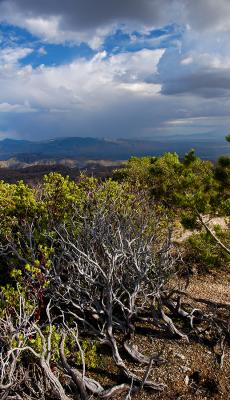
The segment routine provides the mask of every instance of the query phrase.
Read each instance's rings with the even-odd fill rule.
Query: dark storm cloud
[[[226,23],[226,26],[229,22],[230,14],[230,4],[229,0],[181,0],[181,3],[184,4],[184,10],[185,16],[187,20],[193,28],[198,30],[213,29],[219,28],[221,30]]]
[[[162,84],[162,88],[161,92],[166,95],[187,94],[194,94],[205,97],[209,98],[214,97],[222,97],[229,96],[230,84],[230,75],[229,71],[208,71],[202,70],[202,71],[183,76],[177,79],[170,79]]]
[[[61,26],[62,28],[79,30],[96,28],[114,21],[135,21],[153,24],[167,19],[167,7],[170,7],[174,1],[170,0],[163,0],[159,1],[155,0],[85,0],[38,0],[6,0],[0,2],[12,7],[12,10],[23,12],[26,16],[34,17],[61,16]]]
[[[220,29],[225,21],[227,25],[229,21],[230,4],[228,0],[130,0],[35,0],[0,0],[0,5],[2,4],[11,7],[12,13],[16,11],[23,13],[25,16],[36,17],[61,16],[61,28],[66,29],[81,30],[97,28],[115,21],[125,22],[130,21],[134,21],[145,24],[155,25],[169,22],[188,23],[195,29],[201,30],[219,27]]]

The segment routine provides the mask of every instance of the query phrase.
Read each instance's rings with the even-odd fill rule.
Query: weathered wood
[[[115,386],[107,390],[105,390],[98,396],[102,399],[108,399],[113,398],[113,397],[128,391],[130,390],[130,386],[127,384],[123,384]]]
[[[123,345],[125,350],[132,359],[136,362],[147,365],[149,364],[150,360],[157,363],[164,363],[165,361],[165,359],[161,357],[158,353],[154,353],[149,356],[144,355],[137,350],[126,341]]]
[[[82,377],[80,373],[74,369],[70,367],[67,361],[64,350],[64,347],[66,336],[63,332],[61,339],[59,347],[59,350],[60,356],[63,366],[68,374],[70,375],[73,381],[76,385],[79,391],[81,398],[81,400],[86,400],[88,399],[88,395],[85,386],[85,384]]]

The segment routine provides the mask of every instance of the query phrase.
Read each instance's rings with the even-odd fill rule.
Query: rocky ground
[[[170,337],[159,330],[145,324],[140,323],[131,344],[136,346],[141,353],[148,355],[157,351],[165,359],[165,363],[160,365],[154,365],[148,379],[166,385],[163,392],[151,392],[143,391],[129,397],[125,395],[114,397],[114,399],[137,399],[142,400],[146,399],[177,400],[203,400],[207,399],[220,400],[230,400],[230,348],[225,343],[216,342],[210,330],[201,325],[199,338],[190,328],[187,332],[189,338],[189,342]],[[193,307],[201,310],[211,317],[213,311],[217,312],[220,319],[230,319],[230,275],[223,272],[214,272],[208,275],[192,277],[187,290],[189,297],[184,297],[184,305],[188,301]],[[121,379],[109,356],[102,352],[101,359],[99,357],[97,368],[91,370],[90,375],[100,381],[104,386],[121,383]],[[125,361],[132,371],[140,376],[144,376],[147,367],[138,364],[134,365],[127,357]],[[187,329],[182,325],[180,329]]]

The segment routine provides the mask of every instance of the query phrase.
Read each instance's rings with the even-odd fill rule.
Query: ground
[[[226,345],[225,350],[225,354],[222,368],[220,365],[220,357],[222,353],[220,350],[219,344],[212,340],[211,332],[208,331],[198,337],[191,332],[189,334],[189,343],[179,339],[171,338],[154,328],[140,323],[136,331],[135,336],[132,342],[143,354],[149,355],[158,350],[166,361],[164,365],[155,365],[149,377],[153,381],[167,385],[164,391],[159,393],[143,391],[131,397],[132,399],[145,400],[143,399],[180,400],[203,400],[207,399],[220,400],[226,400],[230,399],[230,350]],[[218,311],[219,318],[229,318],[230,314],[230,275],[225,272],[213,272],[207,275],[198,275],[191,278],[187,291],[193,299],[189,299],[190,304],[197,308],[201,309],[207,313],[211,313],[215,307]],[[95,371],[91,371],[91,376],[100,381],[104,386],[119,383],[118,372],[109,358],[101,354],[101,365]],[[129,362],[128,357],[126,361],[131,370],[140,376],[144,376],[145,366],[135,365]],[[125,399],[125,394],[115,399]],[[204,303],[196,300],[198,299],[206,301]],[[185,304],[188,300],[184,299]]]

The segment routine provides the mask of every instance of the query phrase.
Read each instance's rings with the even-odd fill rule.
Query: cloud
[[[61,0],[40,0],[39,2],[35,0],[6,0],[2,2],[2,9],[8,17],[7,12],[12,11],[16,17],[24,13],[25,19],[30,17],[40,18],[55,17],[60,19],[59,23],[62,28],[76,30],[94,29],[115,21],[137,21],[145,24],[147,23],[152,24],[161,22],[165,20],[165,16],[166,6],[171,8],[172,0],[162,0],[160,4],[158,0],[144,0],[140,2],[139,0],[109,0],[97,0],[96,6],[94,0],[67,0],[64,2]]]
[[[63,135],[109,136],[113,137],[126,136],[147,137],[187,132],[202,133],[214,131],[225,132],[229,124],[230,94],[230,2],[226,0],[195,0],[96,0],[45,0],[0,0],[0,20],[25,29],[36,36],[37,44],[33,46],[28,43],[9,45],[0,50],[0,108],[1,114],[0,131],[18,131],[21,136],[48,137]],[[25,57],[33,52],[39,62],[46,62],[50,53],[45,57],[48,43],[62,43],[67,46],[74,46],[82,41],[87,43],[95,50],[91,59],[74,58],[68,63],[55,66],[55,57],[50,66],[42,65],[35,68],[30,56],[31,65],[25,65]],[[118,29],[129,34],[131,48],[119,47],[119,42],[114,53],[105,46],[105,40]],[[161,30],[167,24],[174,25],[174,33],[180,33],[172,37],[170,31],[166,29],[164,36],[157,36],[157,27]],[[155,28],[156,35],[150,35]]]
[[[184,93],[183,97],[174,94],[168,95],[160,94],[161,85],[149,82],[150,78],[158,76],[157,65],[164,56],[163,51],[143,50],[134,54],[128,63],[129,55],[125,53],[109,57],[104,53],[99,53],[91,60],[80,59],[70,64],[57,67],[42,67],[34,69],[26,67],[15,66],[15,70],[10,72],[14,79],[2,69],[0,75],[0,103],[8,103],[1,106],[7,112],[3,112],[0,125],[0,130],[17,131],[18,136],[24,138],[42,139],[58,136],[134,137],[141,138],[172,134],[198,133],[205,136],[207,131],[214,131],[225,132],[230,122],[229,114],[230,100],[225,99],[224,106],[219,98],[210,98],[208,102],[205,98]],[[16,112],[21,107],[25,112]],[[28,106],[28,113],[23,107]]]
[[[41,56],[43,56],[47,54],[47,52],[45,48],[44,47],[40,47],[38,50],[38,54]]]
[[[166,82],[162,87],[162,93],[167,95],[188,93],[205,97],[209,98],[224,97],[228,97],[230,93],[230,77],[229,72],[223,72],[222,70],[214,72],[209,70],[201,70],[203,71],[191,73],[180,78]]]
[[[180,2],[184,3],[184,18],[190,25],[193,29],[201,31],[209,30],[214,31],[230,31],[230,2],[227,0],[218,0],[218,2],[215,0],[204,0],[194,1],[186,0]]]
[[[57,67],[49,67],[41,66],[35,69],[30,66],[21,67],[17,66],[10,73],[3,68],[0,68],[0,82],[1,88],[0,99],[10,98],[10,102],[14,99],[20,99],[20,102],[30,101],[37,108],[73,109],[76,105],[87,108],[104,106],[104,96],[111,96],[111,100],[105,99],[112,102],[115,95],[120,96],[127,88],[121,84],[129,84],[130,89],[134,84],[135,92],[138,86],[138,92],[150,92],[147,83],[144,86],[146,80],[157,72],[157,65],[165,50],[150,50],[144,49],[140,51],[132,54],[126,53],[115,55],[108,57],[105,52],[97,53],[91,60],[79,59],[70,64],[64,65]]]
[[[168,21],[169,10],[173,8],[174,1],[168,0],[163,0],[160,2],[156,0],[125,0],[97,0],[96,5],[94,0],[67,0],[64,2],[61,0],[38,1],[32,0],[5,0],[0,2],[0,20],[4,20],[27,29],[31,32],[47,41],[54,43],[62,43],[66,41],[71,41],[77,43],[84,41],[90,43],[92,47],[98,47],[102,42],[104,37],[118,24],[124,24],[144,29],[147,26],[157,26]]]
[[[69,41],[77,42],[82,41],[90,42],[92,46],[97,47],[102,41],[105,36],[118,24],[126,25],[126,28],[132,30],[139,30],[151,27],[156,27],[173,22],[187,26],[196,31],[229,32],[230,28],[230,2],[227,0],[218,0],[218,6],[216,0],[201,0],[197,1],[185,0],[114,0],[97,0],[96,4],[94,0],[67,0],[64,2],[61,0],[2,0],[0,3],[0,19],[25,28],[47,41],[55,43]]]
[[[0,113],[10,113],[14,112],[19,113],[23,113],[34,112],[35,110],[36,109],[32,109],[29,104],[25,102],[25,104],[24,105],[20,104],[14,104],[4,103],[0,103]]]
[[[68,0],[64,2],[60,0],[39,1],[31,0],[2,0],[0,4],[0,18],[23,27],[42,38],[45,42],[58,43],[66,42],[77,43],[84,41],[88,42],[90,46],[96,49],[100,48],[106,36],[119,26],[131,32],[131,41],[142,41],[142,47],[146,47],[146,35],[138,38],[132,34],[134,29],[148,33],[155,27],[168,23],[177,23],[184,27],[183,35],[168,48],[166,49],[159,66],[159,75],[157,80],[151,83],[162,85],[162,93],[166,95],[190,93],[205,97],[220,96],[226,96],[229,89],[230,44],[229,40],[230,28],[230,0],[219,0],[217,5],[216,0],[202,0],[198,1],[182,0],[140,0],[97,0],[97,7],[94,0]],[[128,63],[134,63],[133,55],[124,56],[123,64],[126,70]],[[44,56],[45,46],[41,46],[37,53]],[[148,40],[149,45],[160,39],[154,37]],[[17,58],[17,54],[9,50],[9,56]],[[115,69],[111,57],[110,68]],[[120,64],[119,73],[125,74]],[[143,69],[145,64],[143,59]]]
[[[3,64],[6,66],[6,65],[18,63],[17,62],[20,60],[24,58],[33,52],[33,49],[27,48],[23,48],[17,47],[19,48],[8,48],[0,49],[0,65]]]
[[[121,134],[121,130],[125,133],[124,128],[127,124],[125,117],[127,110],[132,114],[132,104],[136,111],[136,115],[140,106],[145,103],[147,99],[156,97],[160,90],[160,85],[146,82],[157,73],[157,64],[164,53],[162,49],[152,50],[145,49],[131,54],[125,53],[109,56],[104,52],[99,52],[90,60],[80,58],[70,64],[62,65],[58,67],[49,67],[41,66],[34,69],[30,66],[21,66],[16,64],[7,70],[0,66],[0,112],[11,113],[8,122],[12,130],[16,129],[22,132],[26,125],[26,130],[31,135],[30,129],[36,130],[41,128],[41,134],[46,135],[49,128],[51,136],[51,125],[56,128],[58,132],[63,128],[63,121],[65,121],[67,133],[72,132],[71,125],[78,129],[82,127],[82,134],[90,133],[90,128],[94,130],[96,135],[102,135],[95,128],[96,124],[102,125],[102,120],[110,120],[111,116],[116,114],[116,125],[121,124],[116,134]],[[34,124],[28,114],[24,123],[21,117],[13,114],[36,111],[37,116],[33,114],[33,120],[39,119],[39,124]],[[144,122],[140,120],[136,125],[141,126]],[[106,134],[110,135],[109,128]],[[0,130],[5,127],[0,125]]]
[[[192,50],[174,48],[171,48],[166,51],[160,61],[158,68],[157,82],[161,83],[162,87],[162,94],[167,95],[177,95],[188,94],[205,97],[203,98],[228,97],[230,94],[230,59],[229,55],[223,54],[218,54],[212,50],[203,52],[204,49],[198,49],[193,47]]]

